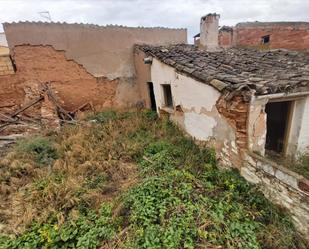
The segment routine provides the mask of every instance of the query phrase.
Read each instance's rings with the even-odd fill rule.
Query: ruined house
[[[136,75],[133,60],[133,45],[137,43],[144,43],[157,45],[161,44],[186,43],[187,39],[186,29],[151,28],[134,28],[118,26],[104,26],[81,24],[21,22],[17,23],[7,23],[3,24],[11,55],[6,57],[5,63],[12,65],[6,71],[0,72],[0,113],[9,114],[39,98],[42,93],[42,89],[47,85],[57,101],[56,105],[63,111],[66,110],[68,115],[85,106],[99,111],[103,108],[112,107],[130,107],[138,105],[140,97],[135,79]],[[33,118],[47,118],[47,122],[54,117],[57,110],[53,110],[50,102],[47,109],[40,110],[41,101],[36,107],[23,113]]]
[[[229,29],[223,28],[220,31],[220,36],[225,37],[225,40],[229,39],[230,43],[229,44],[225,43],[229,47],[233,46],[246,47],[250,47],[272,49],[280,48],[285,49],[300,51],[309,51],[309,22],[244,22],[242,23],[238,23],[236,26]],[[222,39],[222,40],[224,44],[224,39]]]
[[[309,151],[309,55],[301,53],[277,50],[273,51],[263,51],[235,48],[225,50],[219,49],[218,36],[218,14],[210,14],[201,18],[201,31],[199,43],[199,47],[185,44],[166,46],[137,45],[135,51],[135,60],[138,77],[138,82],[145,105],[155,110],[161,115],[167,115],[184,130],[197,140],[211,142],[216,149],[221,164],[227,167],[236,167],[248,181],[262,185],[265,195],[291,211],[296,224],[303,233],[308,236],[309,212],[309,181],[301,176],[280,165],[278,158],[292,157]],[[276,158],[271,157],[275,154]]]
[[[309,22],[259,22],[241,22],[232,27],[226,26],[222,26],[219,30],[219,44],[221,48],[240,47],[246,47],[262,49],[284,49],[309,52]],[[200,39],[200,33],[194,36],[194,43],[198,46]]]
[[[220,164],[226,167],[236,167],[248,181],[261,184],[263,192],[272,200],[290,210],[297,226],[304,235],[309,236],[309,181],[281,165],[278,160],[270,159],[273,154],[282,158],[308,152],[309,140],[308,134],[309,100],[309,59],[307,54],[279,50],[273,51],[260,51],[241,48],[221,49],[219,39],[224,40],[224,48],[229,48],[230,37],[220,38],[219,27],[219,14],[210,14],[202,17],[200,22],[201,32],[197,41],[199,46],[187,45],[186,29],[146,28],[133,28],[114,26],[103,27],[94,25],[49,23],[31,23],[27,22],[3,24],[11,54],[7,57],[9,66],[8,71],[0,73],[0,113],[7,115],[26,106],[28,102],[38,104],[26,113],[28,118],[38,117],[53,122],[58,111],[67,110],[69,115],[88,104],[97,111],[107,107],[121,107],[144,106],[167,116],[195,139],[201,141],[206,141],[216,149]],[[235,29],[226,28],[227,33]]]

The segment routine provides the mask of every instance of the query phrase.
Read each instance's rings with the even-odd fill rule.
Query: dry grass
[[[97,210],[103,202],[113,201],[116,196],[121,192],[136,182],[137,170],[135,163],[131,160],[131,154],[137,149],[131,148],[120,138],[134,132],[139,125],[140,119],[121,119],[114,122],[108,122],[103,125],[96,123],[85,123],[77,125],[64,127],[60,133],[52,136],[50,143],[56,150],[58,154],[58,159],[54,160],[52,165],[43,165],[36,161],[35,154],[23,151],[17,145],[5,158],[0,161],[0,197],[1,201],[0,208],[0,224],[2,224],[2,233],[9,234],[21,234],[34,220],[42,222],[54,215],[60,224],[69,216],[75,215],[88,207]],[[34,141],[32,136],[25,141]],[[115,123],[119,129],[115,129]]]
[[[30,243],[31,248],[106,248],[189,248],[230,248],[261,248],[286,249],[307,248],[302,243],[288,217],[277,208],[269,203],[262,195],[235,172],[217,170],[214,151],[205,146],[197,146],[194,141],[186,138],[178,128],[165,120],[158,120],[151,112],[123,112],[107,111],[88,118],[77,125],[66,125],[59,133],[44,131],[41,135],[21,140],[0,163],[0,217],[0,247],[9,248],[23,248]],[[8,235],[17,235],[10,238],[1,237],[1,233]]]

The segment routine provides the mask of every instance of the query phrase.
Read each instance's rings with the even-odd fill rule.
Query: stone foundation
[[[250,182],[258,185],[266,197],[274,203],[283,207],[290,212],[296,228],[304,235],[307,240],[309,240],[309,181],[303,177],[273,162],[253,153],[247,153],[242,167],[240,172],[243,177]]]

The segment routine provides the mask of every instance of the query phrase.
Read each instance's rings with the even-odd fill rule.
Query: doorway
[[[153,84],[152,82],[147,82],[148,86],[150,100],[151,108],[154,111],[158,110],[157,109],[155,98]]]
[[[291,107],[291,101],[287,101],[283,102],[271,102],[266,104],[265,111],[267,115],[267,124],[266,143],[265,148],[266,150],[280,154],[285,153],[286,146],[287,142],[287,136],[289,124],[289,119]]]

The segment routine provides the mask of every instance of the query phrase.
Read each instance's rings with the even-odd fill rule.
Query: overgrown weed
[[[52,162],[41,158],[40,153],[24,157],[12,156],[18,149],[0,162],[0,176],[3,180],[1,184],[0,196],[4,201],[1,208],[14,207],[11,213],[0,212],[0,221],[6,228],[1,232],[13,238],[1,237],[0,244],[5,248],[99,248],[201,248],[240,248],[299,249],[307,247],[295,230],[288,215],[265,199],[258,190],[233,171],[221,170],[217,169],[214,151],[206,146],[197,146],[192,139],[186,138],[177,127],[167,120],[159,120],[155,113],[147,111],[135,112],[120,112],[109,110],[86,118],[87,122],[73,126],[66,126],[52,139],[56,157],[46,156],[54,160],[50,167],[41,167]],[[51,149],[43,149],[41,155],[50,155]],[[28,146],[22,146],[23,150],[27,151]],[[46,142],[35,142],[40,145]]]

